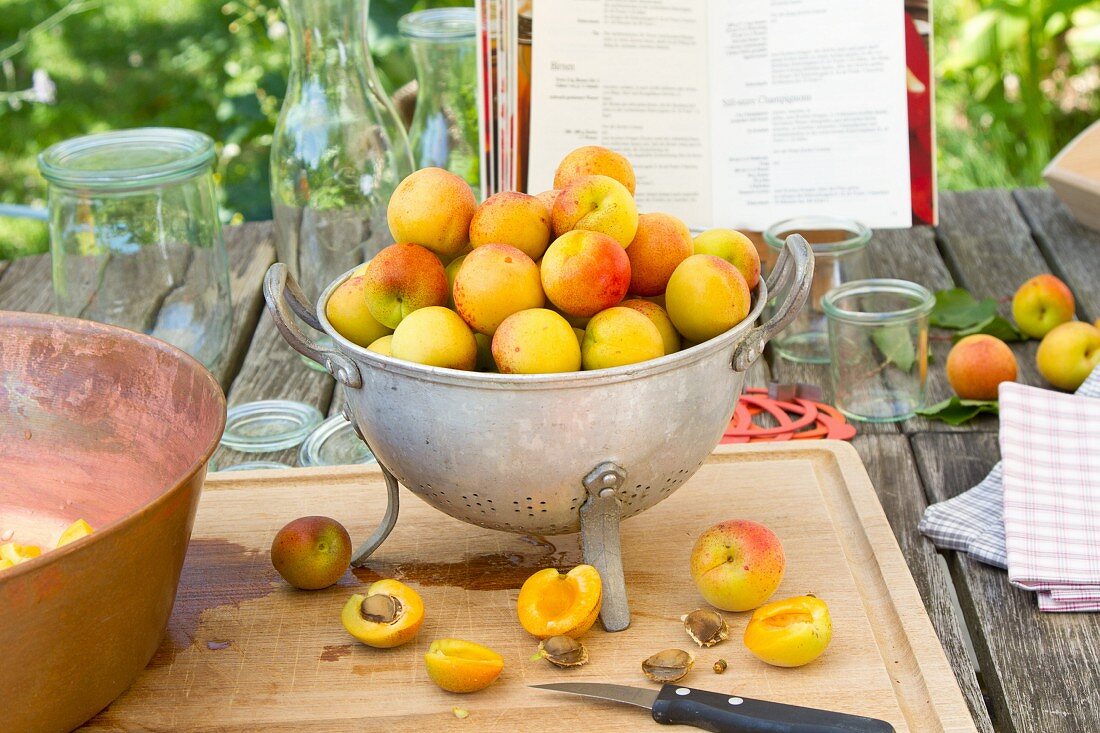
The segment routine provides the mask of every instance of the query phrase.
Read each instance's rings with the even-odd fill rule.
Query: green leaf
[[[999,315],[995,315],[969,328],[957,331],[951,341],[956,342],[967,336],[975,334],[985,334],[993,336],[1005,342],[1020,341],[1027,339],[1011,322]]]
[[[909,328],[905,326],[888,326],[874,330],[871,337],[887,362],[892,362],[901,370],[907,372],[912,368],[916,360],[916,353]]]
[[[993,297],[977,301],[966,289],[956,288],[955,289],[938,291],[935,295],[935,305],[930,316],[930,322],[932,326],[950,329],[967,329],[982,323],[996,314],[997,304]]]
[[[953,395],[952,397],[935,405],[915,411],[917,414],[932,419],[940,420],[954,426],[960,425],[984,413],[997,415],[999,410],[998,401],[965,400]]]

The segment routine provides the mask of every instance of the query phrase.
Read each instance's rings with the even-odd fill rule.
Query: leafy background
[[[35,155],[56,141],[93,131],[147,125],[169,125],[202,130],[219,141],[217,172],[226,222],[270,218],[267,156],[272,129],[286,85],[287,30],[277,3],[258,0],[169,0],[0,0],[0,204],[42,204],[44,186],[36,171]],[[935,4],[939,181],[944,189],[1037,185],[1048,158],[1100,114],[1100,0],[939,0]],[[382,81],[391,91],[414,76],[411,60],[395,30],[398,17],[412,10],[444,5],[469,5],[469,0],[371,0],[371,47]],[[45,228],[34,220],[0,218],[0,259],[45,250]],[[45,71],[56,86],[55,104],[27,101],[35,71]]]

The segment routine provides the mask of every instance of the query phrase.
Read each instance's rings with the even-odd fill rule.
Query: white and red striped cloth
[[[1012,383],[1000,385],[1000,442],[1003,467],[1005,540],[1009,578],[1014,585],[1036,592],[1041,611],[1100,611],[1100,401]]]

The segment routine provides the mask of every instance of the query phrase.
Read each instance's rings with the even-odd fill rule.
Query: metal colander
[[[767,340],[779,332],[804,304],[812,281],[813,258],[805,238],[791,235],[768,281],[758,284],[750,316],[726,333],[689,349],[654,360],[608,370],[542,375],[513,375],[469,372],[426,366],[387,357],[350,343],[324,317],[329,296],[351,273],[341,276],[322,293],[315,312],[280,262],[271,267],[265,279],[265,297],[279,330],[294,349],[322,364],[347,389],[345,412],[378,460],[388,483],[390,506],[381,526],[357,552],[352,563],[360,563],[383,541],[397,519],[398,482],[442,512],[475,525],[515,533],[551,535],[581,531],[586,561],[596,566],[604,580],[604,626],[624,628],[629,621],[618,544],[618,521],[658,504],[692,476],[719,442],[743,387],[744,372],[761,353]],[[322,347],[299,330],[293,315],[333,338],[334,348]],[[771,291],[786,296],[768,323],[754,328]]]

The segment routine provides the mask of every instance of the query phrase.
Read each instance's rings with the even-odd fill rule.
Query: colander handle
[[[777,294],[786,290],[786,296],[769,320],[762,325],[751,330],[735,348],[732,357],[732,368],[739,372],[745,372],[762,353],[767,342],[786,327],[805,305],[811,291],[814,267],[814,259],[811,247],[803,235],[791,234],[785,241],[785,245],[778,257],[774,268],[766,283],[766,295]]]
[[[289,273],[285,264],[277,262],[271,265],[264,278],[263,291],[268,308],[280,333],[289,345],[303,355],[321,364],[339,382],[349,388],[356,389],[362,386],[362,378],[358,368],[352,360],[335,350],[325,348],[304,334],[295,321],[296,316],[316,330],[322,330],[319,320],[303,291]]]

